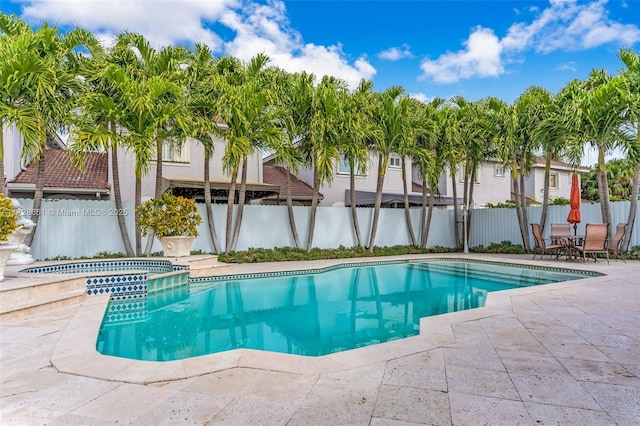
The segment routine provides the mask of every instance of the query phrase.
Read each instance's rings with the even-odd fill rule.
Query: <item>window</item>
[[[396,156],[390,156],[389,159],[389,167],[397,168],[401,167],[401,161],[400,157]]]
[[[162,157],[164,161],[172,162],[189,163],[190,157],[189,143],[187,142],[181,147],[177,147],[169,141],[163,141]]]
[[[553,173],[553,172],[549,174],[549,185],[550,189],[559,189],[559,178],[558,173]]]
[[[499,177],[504,177],[505,173],[504,168],[502,165],[498,164],[496,164],[494,170],[494,176]]]
[[[459,169],[459,179],[460,183],[463,183],[465,179],[466,168],[463,164]],[[479,184],[480,182],[480,173],[476,171],[475,176],[474,184]]]
[[[345,158],[344,154],[340,154],[340,157],[338,163],[338,174],[350,174],[351,169],[349,161]],[[355,170],[355,174],[358,176],[366,176],[366,173],[362,174],[358,173],[359,166],[356,164]]]

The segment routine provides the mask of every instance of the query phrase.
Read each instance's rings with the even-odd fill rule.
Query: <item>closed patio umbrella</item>
[[[570,210],[569,214],[567,218],[567,222],[574,224],[574,234],[577,234],[577,224],[581,222],[581,215],[580,208],[581,196],[580,185],[577,173],[572,174],[572,180],[570,196]]]

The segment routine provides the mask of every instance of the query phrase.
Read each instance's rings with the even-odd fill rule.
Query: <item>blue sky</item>
[[[4,13],[15,13],[35,26],[45,21],[62,29],[80,25],[107,42],[123,30],[142,33],[155,45],[206,43],[219,55],[231,54],[245,60],[262,51],[273,58],[273,63],[290,71],[307,70],[317,75],[330,74],[346,79],[354,88],[360,78],[372,79],[376,90],[399,84],[416,98],[427,100],[436,96],[447,98],[460,94],[471,101],[493,95],[511,103],[530,85],[542,86],[554,92],[574,78],[585,79],[592,68],[605,68],[613,74],[622,67],[616,56],[621,46],[640,51],[640,0],[610,1],[482,1],[392,1],[372,0],[366,1],[192,0],[2,0],[1,8]]]

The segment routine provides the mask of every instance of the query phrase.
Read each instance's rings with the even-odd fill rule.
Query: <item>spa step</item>
[[[189,259],[188,262],[191,271],[197,270],[208,269],[223,267],[228,266],[228,264],[224,263],[218,261],[218,256],[212,255],[208,256],[201,256],[203,257]]]
[[[24,276],[9,277],[0,284],[0,306],[3,311],[6,306],[21,305],[26,304],[33,300],[37,300],[42,298],[53,297],[78,290],[86,291],[86,278],[82,277],[66,275],[67,276],[44,277],[28,276]]]
[[[87,291],[83,288],[68,291],[63,293],[55,294],[29,300],[25,302],[17,304],[8,304],[3,302],[0,308],[0,322],[15,320],[39,313],[46,312],[68,306],[81,303]]]

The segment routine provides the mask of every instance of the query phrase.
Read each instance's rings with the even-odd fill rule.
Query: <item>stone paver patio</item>
[[[607,276],[492,293],[483,308],[422,319],[420,336],[316,358],[242,350],[166,363],[134,361],[104,356],[95,351],[95,342],[106,303],[105,297],[87,297],[82,304],[0,323],[0,424],[5,425],[230,424],[299,425],[480,425],[530,425],[563,424],[580,425],[640,425],[640,261],[577,264],[551,260],[531,261],[529,256],[472,255],[476,258],[599,271]],[[279,264],[234,265],[223,273],[264,271],[325,266],[336,261],[322,261]]]

